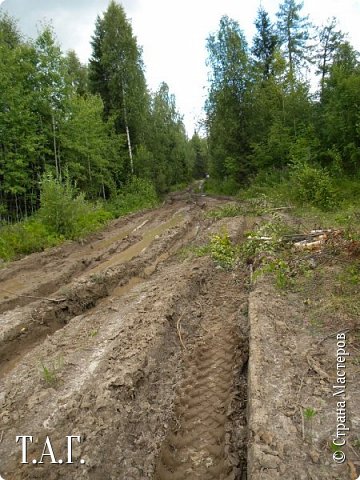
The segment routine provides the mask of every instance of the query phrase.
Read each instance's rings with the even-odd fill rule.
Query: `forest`
[[[0,16],[0,213],[2,233],[0,240],[0,257],[9,258],[23,250],[23,236],[30,232],[34,243],[25,247],[25,253],[57,242],[59,238],[76,238],[109,219],[135,209],[154,205],[157,199],[172,189],[182,188],[209,172],[208,191],[233,195],[253,185],[282,185],[293,201],[305,202],[325,210],[335,208],[341,200],[343,184],[347,186],[349,195],[359,197],[360,131],[360,66],[358,54],[333,18],[321,27],[314,26],[303,12],[303,4],[294,0],[283,0],[274,19],[260,6],[255,20],[256,34],[249,43],[237,21],[226,16],[221,18],[218,29],[206,39],[209,80],[204,121],[189,139],[169,85],[163,82],[155,93],[147,87],[141,49],[125,11],[119,2],[111,1],[107,10],[97,18],[91,42],[92,54],[87,65],[82,64],[74,51],[62,52],[51,26],[45,26],[35,40],[24,39],[15,20],[5,13]],[[21,230],[15,243],[12,238],[21,223]]]
[[[255,178],[271,181],[282,179],[293,179],[291,189],[297,198],[325,209],[334,208],[339,193],[337,182],[340,178],[354,179],[359,172],[360,152],[359,106],[360,102],[360,67],[358,53],[347,40],[347,35],[339,30],[335,18],[329,19],[325,25],[317,27],[310,23],[310,19],[302,14],[303,4],[294,0],[284,0],[280,5],[274,24],[264,9],[260,7],[255,21],[256,33],[250,46],[238,23],[227,17],[221,18],[218,32],[207,38],[208,62],[211,74],[208,99],[206,105],[206,128],[212,176],[223,182],[223,189],[233,194],[242,183],[253,182]]]

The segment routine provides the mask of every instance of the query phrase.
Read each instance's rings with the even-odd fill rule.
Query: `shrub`
[[[70,238],[75,235],[76,225],[80,218],[86,215],[87,207],[83,194],[76,195],[76,190],[68,177],[63,182],[54,178],[51,174],[43,176],[41,184],[40,205],[38,216],[42,223],[52,231],[59,235]]]
[[[209,249],[212,259],[221,266],[225,268],[230,268],[234,265],[236,258],[236,254],[235,249],[227,232],[225,230],[224,232],[217,234],[211,236]]]
[[[49,232],[45,225],[41,223],[38,219],[33,219],[14,225],[7,225],[0,228],[0,258],[6,261],[10,260],[19,256],[28,254],[37,251],[41,251],[48,247],[54,246],[61,242],[62,237],[58,236],[51,232]]]
[[[214,194],[225,195],[229,196],[234,195],[239,191],[239,184],[232,178],[228,178],[223,180],[212,178],[211,177],[205,181],[205,190],[207,193]]]
[[[112,199],[107,207],[112,214],[116,217],[147,208],[151,208],[157,205],[158,199],[154,185],[150,181],[137,177],[133,177],[129,183],[122,188],[116,196]]]
[[[337,205],[337,195],[328,171],[323,168],[312,165],[306,162],[294,162],[291,168],[290,180],[293,187],[293,192],[296,200],[298,200],[303,203],[309,203],[324,210],[329,210],[333,208]]]
[[[57,180],[51,175],[44,175],[42,179],[40,201],[40,208],[36,216],[48,230],[56,235],[71,239],[78,238],[90,232],[95,230],[111,218],[111,214],[103,209],[100,205],[93,206],[86,201],[83,193],[77,193],[75,185],[71,183],[70,179],[66,176],[64,181]]]

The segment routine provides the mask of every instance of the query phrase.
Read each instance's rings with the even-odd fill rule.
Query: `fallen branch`
[[[324,240],[322,239],[319,240],[311,242],[308,242],[305,240],[301,242],[294,243],[294,247],[299,250],[319,250],[322,246],[324,244]]]
[[[60,303],[66,300],[65,298],[59,299],[52,299],[44,297],[34,296],[30,295],[18,294],[14,292],[1,288],[0,287],[0,291],[13,295],[16,297],[30,298],[34,299],[43,300],[51,302]]]
[[[140,225],[135,228],[134,228],[132,233],[133,233],[139,230],[147,223],[148,223],[149,219],[148,219],[144,221],[140,224]]]
[[[253,268],[253,264],[251,264],[249,265],[250,275],[250,285],[254,284],[253,283],[253,272],[254,272]]]
[[[320,237],[328,232],[322,231],[324,232],[319,233],[321,232],[314,233],[314,232],[303,234],[287,234],[283,235],[282,239],[288,241],[296,241],[298,242]]]
[[[323,339],[318,340],[317,345],[319,345],[323,342],[329,338],[334,337],[335,337],[340,333],[347,333],[351,330],[349,329],[345,329],[347,330],[339,330],[335,332],[333,332],[329,334],[322,338]]]
[[[180,341],[181,344],[184,350],[186,350],[186,348],[183,342],[181,334],[181,327],[180,323],[184,315],[183,313],[179,318],[177,322],[177,330]]]
[[[351,480],[357,480],[358,478],[356,468],[353,462],[352,461],[348,461],[348,465],[349,469],[350,477]]]
[[[299,389],[297,393],[297,398],[299,401],[301,390],[303,385],[304,379],[304,374],[301,379],[300,385]]]
[[[312,354],[307,354],[306,358],[307,360],[308,365],[323,379],[329,381],[329,375],[325,372],[311,355]]]
[[[302,431],[302,437],[304,441],[305,439],[305,425],[303,412],[301,406],[299,406],[300,413],[301,417]]]
[[[291,206],[284,206],[282,207],[272,208],[267,211],[278,211],[290,209],[291,209],[295,208]]]

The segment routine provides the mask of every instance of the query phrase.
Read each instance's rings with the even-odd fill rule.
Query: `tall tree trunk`
[[[131,175],[135,174],[134,173],[133,158],[131,142],[129,129],[128,124],[127,115],[126,102],[125,95],[124,86],[122,87],[123,101],[123,110],[127,139],[129,154]]]
[[[87,153],[87,160],[88,166],[89,180],[91,181],[92,176],[91,173],[91,165],[89,153],[88,136],[86,131],[85,134],[85,138]]]
[[[53,111],[52,113],[52,118],[53,136],[54,155],[55,160],[56,176],[57,179],[59,179],[59,169],[57,151],[56,138],[56,134],[55,119]]]
[[[16,220],[19,221],[19,209],[17,195],[15,192],[15,198],[16,214]]]
[[[325,83],[326,66],[327,52],[327,46],[326,44],[323,56],[322,70],[321,83],[321,101],[323,98],[324,89]]]

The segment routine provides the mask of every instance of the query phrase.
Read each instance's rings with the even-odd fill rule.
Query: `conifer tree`
[[[336,29],[337,25],[337,21],[334,17],[329,20],[327,24],[321,28],[317,29],[319,41],[318,49],[316,53],[317,65],[317,73],[321,75],[320,83],[321,89],[321,98],[323,95],[325,80],[328,74],[335,55],[340,45],[343,43],[345,35],[340,31]]]
[[[289,80],[292,88],[296,79],[296,75],[301,69],[309,58],[307,43],[310,38],[310,24],[307,16],[301,16],[301,12],[303,7],[303,2],[296,3],[296,0],[283,0],[277,14],[278,19],[277,26],[278,37],[283,48],[288,61]]]
[[[275,59],[276,49],[278,45],[278,38],[271,23],[268,13],[264,9],[264,8],[260,6],[255,23],[257,33],[254,38],[252,52],[256,60],[256,66],[260,71],[264,80],[267,80],[273,73],[273,66]]]

